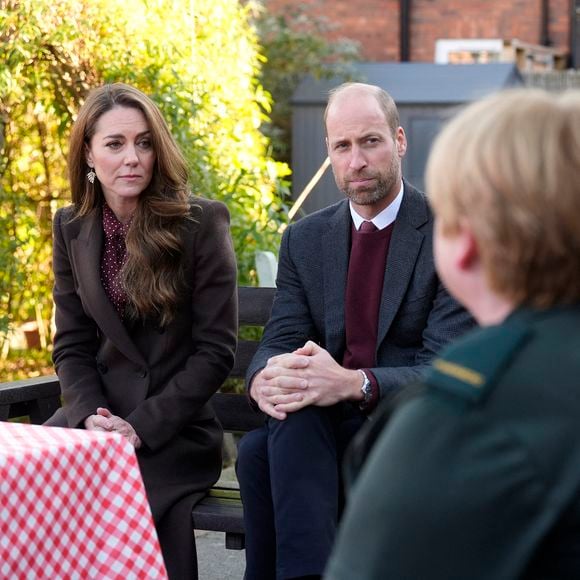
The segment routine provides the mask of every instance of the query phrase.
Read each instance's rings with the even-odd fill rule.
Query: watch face
[[[359,406],[362,410],[369,404],[372,399],[372,395],[373,393],[372,389],[372,385],[368,377],[365,372],[361,369],[359,369],[363,379],[363,382],[361,386],[361,391],[363,395],[363,400],[359,402]]]
[[[365,380],[363,385],[361,389],[363,393],[365,403],[369,401],[372,395],[372,387],[369,379],[365,377]]]

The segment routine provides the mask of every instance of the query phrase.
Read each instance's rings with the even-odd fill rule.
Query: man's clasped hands
[[[361,373],[356,370],[345,369],[336,362],[328,352],[313,341],[309,341],[304,345],[293,352],[274,356],[269,359],[266,366],[252,379],[250,394],[261,410],[275,419],[284,420],[288,413],[293,413],[309,405],[322,406],[331,406],[343,400],[362,400]]]

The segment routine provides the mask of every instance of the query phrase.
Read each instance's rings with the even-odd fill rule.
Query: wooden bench
[[[60,394],[60,385],[56,376],[49,376],[0,384],[0,420],[5,421],[12,418],[28,417],[31,423],[40,424],[49,418],[61,405]],[[195,529],[225,532],[225,544],[227,549],[244,549],[243,510],[238,489],[216,486],[210,490],[206,497],[196,505],[192,513]],[[242,433],[263,425],[263,416],[251,409],[245,394],[229,394],[218,392],[212,397],[212,404],[225,432]],[[268,320],[276,288],[240,287],[238,292],[239,298],[239,327],[262,327]],[[230,378],[243,378],[258,344],[257,340],[240,340]]]

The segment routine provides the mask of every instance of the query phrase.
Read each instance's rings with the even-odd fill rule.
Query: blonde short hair
[[[468,223],[478,243],[485,271],[492,289],[519,305],[524,304],[539,308],[580,301],[580,91],[570,91],[556,95],[537,89],[513,89],[489,97],[470,105],[452,119],[436,139],[429,158],[426,174],[427,190],[443,233],[453,235],[463,221]]]

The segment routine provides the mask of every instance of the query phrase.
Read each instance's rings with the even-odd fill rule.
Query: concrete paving
[[[199,580],[243,580],[245,564],[245,550],[226,550],[225,545],[225,535],[219,532],[199,531],[195,531],[198,563]]]

